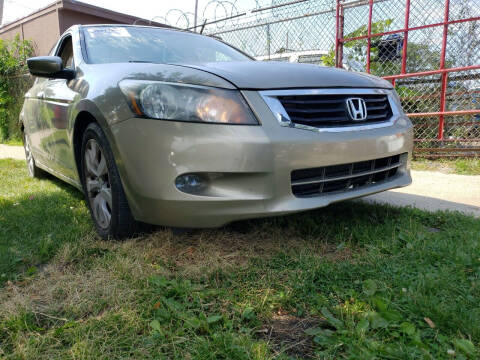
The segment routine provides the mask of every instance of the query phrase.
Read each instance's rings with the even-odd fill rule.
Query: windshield
[[[233,61],[246,61],[251,59],[228,45],[209,37],[196,34],[162,29],[158,28],[110,26],[112,27],[84,27],[85,46],[89,63],[151,62],[156,63],[187,63]]]

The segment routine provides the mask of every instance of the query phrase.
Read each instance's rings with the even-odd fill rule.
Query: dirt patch
[[[0,293],[0,318],[7,318],[23,312],[30,312],[39,320],[48,320],[52,322],[63,322],[67,318],[79,320],[97,316],[107,309],[119,309],[125,307],[125,304],[131,304],[131,308],[135,309],[136,290],[131,288],[128,281],[124,280],[124,274],[132,273],[142,268],[137,264],[126,261],[121,260],[110,266],[106,264],[96,264],[90,268],[85,268],[66,265],[59,261],[45,266],[43,270],[33,279],[15,283],[9,282]]]
[[[199,230],[179,235],[174,235],[171,230],[162,230],[139,239],[126,242],[119,245],[129,256],[133,255],[150,264],[154,267],[166,267],[169,271],[180,273],[187,276],[201,275],[217,269],[226,269],[236,266],[246,266],[251,258],[256,257],[267,258],[281,252],[295,252],[301,254],[323,256],[332,261],[344,261],[350,259],[353,254],[352,249],[345,247],[340,249],[334,244],[323,241],[306,240],[290,233],[276,230],[272,234],[272,227],[267,231],[262,229],[245,232],[237,232],[228,228],[213,230]]]
[[[311,337],[304,332],[309,328],[324,327],[328,326],[322,318],[312,317],[302,318],[286,314],[275,314],[265,327],[259,330],[260,337],[264,339],[272,345],[277,356],[283,353],[294,358],[303,359],[313,358],[315,347]]]
[[[347,261],[352,260],[352,258],[354,254],[354,250],[351,249],[353,248],[347,247],[343,247],[339,248],[336,244],[328,243],[323,245],[323,252],[320,254],[329,260],[330,260],[334,262]],[[360,251],[360,249],[359,249],[355,251]]]
[[[122,307],[125,302],[132,302],[132,309],[136,294],[128,283],[142,281],[154,274],[162,274],[168,276],[172,274],[195,278],[220,269],[225,270],[240,266],[248,266],[250,259],[257,257],[267,258],[281,252],[294,252],[308,256],[320,256],[332,261],[344,261],[352,257],[352,251],[349,247],[338,248],[337,244],[319,240],[306,240],[286,231],[272,227],[263,227],[261,222],[257,222],[258,228],[246,227],[247,232],[240,232],[228,228],[212,230],[199,230],[176,235],[170,229],[162,229],[139,238],[121,242],[99,241],[93,238],[85,239],[74,244],[67,244],[61,249],[52,263],[39,267],[37,275],[32,279],[15,283],[10,283],[0,291],[0,317],[8,317],[21,311],[30,311],[44,318],[65,317],[80,319],[98,316],[107,308],[113,309]],[[312,324],[308,320],[280,317],[271,325],[273,338],[280,339],[283,332],[293,334],[291,342],[296,338],[304,339],[302,330]],[[282,330],[282,326],[296,327],[298,331]],[[300,349],[310,346],[299,344]]]

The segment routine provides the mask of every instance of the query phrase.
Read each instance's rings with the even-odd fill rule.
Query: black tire
[[[23,143],[25,154],[28,173],[30,177],[35,178],[40,178],[44,175],[43,170],[42,170],[38,167],[37,166],[32,152],[31,149],[30,143],[25,133],[23,133]]]
[[[107,139],[99,125],[95,123],[91,123],[87,127],[83,135],[81,154],[81,176],[82,184],[92,219],[99,235],[104,239],[121,239],[135,235],[139,229],[139,225],[132,216],[129,205],[124,192],[120,176],[117,169],[112,152]],[[91,155],[94,153],[95,143],[99,146],[101,152],[99,157],[103,156],[106,163],[105,175],[97,176],[98,170],[94,175]],[[105,168],[105,165],[101,165],[101,160],[98,160],[98,165],[96,169]],[[108,194],[108,187],[110,190],[110,196],[99,196],[104,193]],[[106,222],[108,210],[110,210],[110,220]],[[111,200],[109,202],[103,199],[105,197]],[[87,181],[91,187],[87,189]],[[98,192],[91,189],[99,188]],[[103,206],[99,205],[104,200]],[[87,150],[90,152],[86,155]],[[95,186],[91,186],[94,182]]]

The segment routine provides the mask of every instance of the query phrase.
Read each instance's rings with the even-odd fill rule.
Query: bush
[[[20,40],[18,34],[13,40],[7,41],[0,39],[0,141],[12,139],[19,139],[21,136],[18,119],[23,103],[23,95],[32,84],[32,78],[28,75],[26,75],[28,71],[26,61],[28,57],[32,56],[34,52],[33,47],[31,42],[27,40]]]

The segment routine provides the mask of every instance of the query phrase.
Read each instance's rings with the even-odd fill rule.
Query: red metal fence
[[[337,0],[336,17],[335,63],[337,67],[344,67],[344,49],[365,52],[363,70],[358,58],[352,57],[356,62],[357,69],[382,76],[396,86],[405,108],[415,125],[416,155],[433,157],[444,156],[471,156],[480,155],[480,64],[480,16],[470,16],[480,14],[480,1],[436,0],[383,0],[351,1]],[[387,19],[379,13],[396,15],[404,18],[403,27],[392,30],[387,29],[394,24],[394,19]],[[433,69],[431,58],[423,62],[418,56],[431,56],[436,44],[440,46],[437,67]],[[355,20],[354,30],[345,36],[347,22],[366,13],[366,25]],[[420,11],[416,8],[416,13],[425,15],[424,19],[414,19],[417,24],[412,24],[411,9],[414,4],[429,7]],[[473,52],[469,52],[469,59],[462,59],[461,45],[458,40],[471,43]],[[421,53],[410,57],[409,51],[419,51],[419,42],[410,40],[409,34],[416,34],[417,39],[423,37],[423,45]],[[430,30],[438,33],[430,37],[434,43],[428,43],[429,36],[417,36],[421,31]],[[451,2],[464,7],[459,11],[451,12]],[[441,9],[443,17],[440,21],[427,22],[437,17]],[[412,57],[419,63],[413,68],[408,65]],[[429,17],[429,10],[437,13],[435,17]],[[372,57],[372,49],[376,49],[376,54]],[[462,60],[467,60],[467,64],[462,64]],[[372,62],[377,64],[372,69]]]
[[[480,0],[255,0],[256,9],[240,8],[248,1],[238,0],[209,0],[219,8],[232,8],[228,16],[201,20],[200,25],[208,34],[217,36],[261,60],[290,61],[306,62],[321,65],[344,67],[350,70],[366,72],[383,77],[394,84],[405,109],[414,124],[416,155],[433,157],[444,156],[480,156]]]

